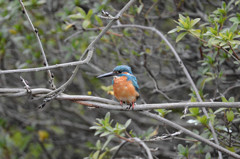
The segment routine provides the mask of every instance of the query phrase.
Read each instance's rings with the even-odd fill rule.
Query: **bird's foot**
[[[123,106],[123,101],[120,101],[120,105]]]
[[[131,103],[130,103],[129,107],[126,108],[129,110],[132,108],[133,111],[134,109],[135,103],[133,102]]]

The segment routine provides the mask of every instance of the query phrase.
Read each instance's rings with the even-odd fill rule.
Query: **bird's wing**
[[[132,75],[128,75],[128,80],[131,80],[137,92],[139,92],[139,88],[136,77]]]

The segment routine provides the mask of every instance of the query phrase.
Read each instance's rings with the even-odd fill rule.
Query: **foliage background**
[[[224,51],[213,46],[208,37],[204,37],[209,45],[205,45],[200,36],[207,32],[210,27],[215,27],[218,33],[225,29],[230,28],[239,20],[239,8],[238,1],[232,1],[226,13],[218,14],[213,13],[219,8],[223,8],[223,1],[213,0],[194,1],[190,0],[172,0],[168,1],[158,0],[139,0],[126,12],[120,20],[120,24],[135,24],[154,27],[163,32],[173,44],[197,85],[204,100],[225,101],[239,101],[239,63],[230,56],[234,53],[227,47],[229,54]],[[93,158],[96,153],[106,141],[107,137],[94,136],[95,130],[88,128],[94,125],[96,118],[104,118],[108,110],[98,109],[90,109],[84,106],[68,101],[62,101],[54,100],[47,104],[43,110],[37,110],[42,101],[33,101],[28,97],[0,97],[0,158],[79,158],[88,157]],[[95,77],[101,73],[111,71],[116,65],[125,64],[131,66],[134,73],[138,80],[141,98],[137,103],[155,103],[178,102],[196,100],[194,95],[185,76],[167,45],[154,33],[144,30],[124,28],[116,28],[111,30],[97,43],[94,54],[90,62],[81,66],[76,78],[64,93],[105,97],[109,99],[114,99],[112,95],[111,79],[100,80]],[[99,27],[105,26],[109,20],[99,18],[102,9],[114,16],[129,1],[123,0],[75,1],[30,0],[23,2],[34,25],[38,30],[49,64],[53,65],[78,60],[91,41],[99,34]],[[8,1],[0,0],[0,70],[15,69],[44,66],[39,45],[18,1]],[[175,158],[179,157],[200,158],[209,157],[216,158],[217,154],[215,150],[204,144],[194,141],[183,134],[179,138],[164,141],[148,142],[148,146],[157,149],[151,153],[158,158]],[[128,119],[132,119],[127,131],[133,130],[133,135],[145,139],[168,133],[174,133],[176,130],[146,117],[136,112],[127,112],[111,111],[111,117],[115,123],[125,124]],[[214,114],[218,110],[209,110],[213,114],[215,121],[215,126],[221,145],[239,154],[239,109],[221,110]],[[24,88],[19,76],[23,77],[31,88],[50,88],[46,71],[41,72],[6,74],[0,76],[0,88]],[[177,109],[173,111],[159,110],[168,119],[193,131],[207,138],[212,138],[210,133],[202,121],[204,117],[196,112],[195,117],[191,110],[189,117],[180,120],[183,111]],[[176,28],[179,15],[189,16],[191,19],[202,18],[193,28],[198,28],[202,31],[197,38],[187,33],[177,44],[175,40],[180,33],[166,34],[172,29]],[[141,147],[136,144],[128,144],[119,152],[118,157],[128,158],[138,156],[145,157]],[[74,67],[66,67],[52,70],[57,88],[71,76]],[[101,153],[106,152],[102,157],[109,158],[114,152],[109,150],[122,142],[118,138],[113,138]],[[238,42],[231,44],[238,55]],[[238,24],[233,34],[238,38]],[[225,18],[223,23],[213,18]],[[210,16],[217,23],[211,22]]]

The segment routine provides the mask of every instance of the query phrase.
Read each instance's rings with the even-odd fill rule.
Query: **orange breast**
[[[123,101],[129,103],[135,102],[136,101],[136,97],[140,96],[139,95],[139,94],[135,89],[135,88],[132,83],[133,82],[129,80],[128,81],[126,76],[123,76],[119,77],[114,77],[114,83],[113,85],[114,95],[119,101]]]

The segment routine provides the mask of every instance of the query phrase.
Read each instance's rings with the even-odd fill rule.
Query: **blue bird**
[[[134,109],[134,104],[136,100],[139,96],[139,88],[136,77],[133,74],[130,67],[126,65],[120,65],[116,67],[115,67],[112,72],[106,73],[98,76],[97,78],[101,78],[106,77],[113,76],[113,82],[112,80],[114,95],[118,101],[120,101],[121,106],[125,101],[128,104]]]

